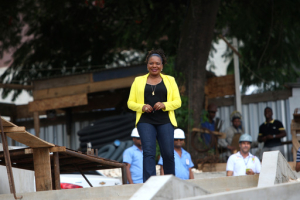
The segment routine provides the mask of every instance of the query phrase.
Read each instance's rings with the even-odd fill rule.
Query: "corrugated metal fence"
[[[259,130],[259,126],[265,121],[264,112],[264,108],[268,106],[273,109],[273,118],[281,121],[286,129],[287,137],[283,138],[282,141],[291,141],[290,127],[291,121],[291,117],[289,106],[289,102],[288,98],[292,94],[288,91],[281,92],[276,92],[260,94],[262,96],[256,95],[250,95],[246,97],[253,100],[242,100],[247,103],[242,105],[242,124],[246,133],[249,133],[253,138],[253,140],[257,140]],[[42,139],[55,144],[76,150],[80,147],[79,136],[78,138],[77,132],[84,127],[89,125],[92,121],[85,121],[81,122],[73,122],[72,133],[69,137],[66,132],[66,127],[64,124],[54,125],[56,126],[41,127],[40,134],[41,139]],[[235,110],[233,104],[232,96],[230,101],[228,101],[229,98],[218,99],[217,101],[211,101],[218,105],[222,105],[218,107],[217,117],[223,120],[223,125],[221,131],[225,131],[224,130],[231,125],[230,118],[230,114]],[[292,161],[292,154],[291,150],[292,146],[291,144],[284,146],[285,154],[284,156],[290,161]],[[35,133],[34,129],[27,130],[34,135]],[[24,146],[23,144],[18,143],[15,145]],[[253,149],[252,152],[253,154],[258,149]],[[10,145],[12,140],[8,139]],[[224,100],[228,102],[224,103]]]

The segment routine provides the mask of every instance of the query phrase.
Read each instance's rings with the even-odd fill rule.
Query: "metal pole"
[[[239,63],[239,59],[236,53],[234,53],[234,66],[235,82],[235,92],[236,102],[235,100],[236,106],[236,110],[242,113],[241,95],[240,92],[240,80]],[[236,38],[233,38],[233,46],[236,50],[237,52],[238,48],[238,42]]]

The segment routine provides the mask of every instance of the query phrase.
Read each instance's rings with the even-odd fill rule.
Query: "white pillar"
[[[240,78],[239,65],[239,61],[238,54],[237,56],[234,52],[234,66],[235,82],[235,95],[236,99],[235,100],[236,106],[236,110],[242,113],[241,95],[240,92]],[[236,38],[233,38],[233,46],[237,51],[238,49],[238,42]]]

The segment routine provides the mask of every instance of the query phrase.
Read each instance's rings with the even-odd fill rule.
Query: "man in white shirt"
[[[231,176],[250,175],[259,174],[261,169],[261,165],[260,160],[249,152],[251,147],[252,139],[252,137],[248,134],[242,134],[239,140],[239,143],[240,151],[230,156],[227,162],[226,170],[227,172],[227,176]]]

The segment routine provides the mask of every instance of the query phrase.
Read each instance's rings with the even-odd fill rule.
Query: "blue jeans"
[[[141,140],[143,152],[143,180],[145,183],[150,176],[156,175],[156,167],[155,169],[156,164],[155,160],[156,150],[156,139],[157,139],[163,159],[163,168],[165,174],[171,174],[175,175],[174,151],[174,128],[171,123],[159,125],[155,125],[147,123],[138,123],[137,127]]]

